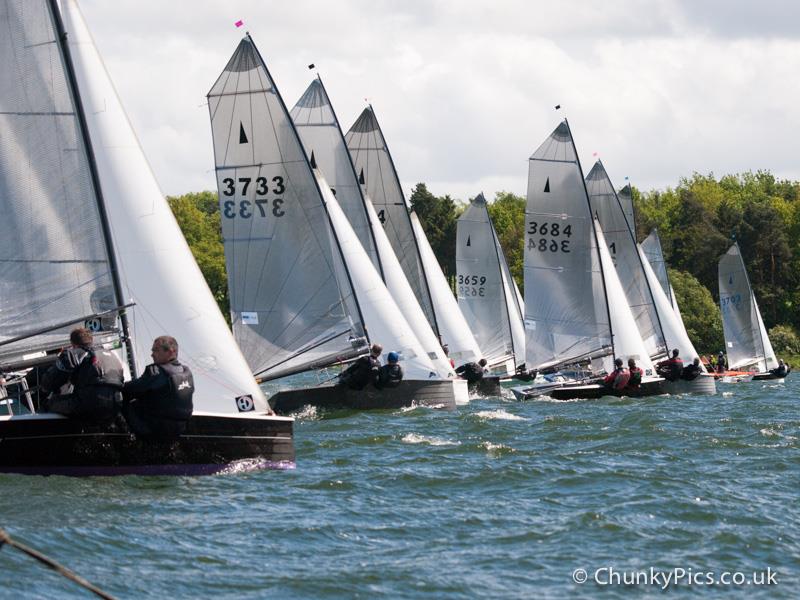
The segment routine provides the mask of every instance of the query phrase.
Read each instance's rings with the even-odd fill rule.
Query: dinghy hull
[[[283,417],[260,415],[249,416],[201,413],[190,418],[186,432],[173,442],[140,440],[121,427],[101,428],[51,414],[21,415],[0,418],[0,473],[85,476],[108,475],[189,475],[210,474],[234,470],[239,466],[244,469],[286,469],[294,467],[293,420]]]
[[[278,414],[287,414],[308,405],[321,408],[384,409],[395,409],[414,405],[451,409],[455,408],[456,404],[465,404],[468,400],[467,382],[462,380],[404,380],[398,387],[379,390],[371,386],[361,390],[352,390],[345,387],[329,384],[315,387],[280,391],[269,397],[269,403]]]
[[[528,400],[545,395],[556,400],[593,399],[605,396],[630,397],[640,397],[658,395],[667,393],[662,379],[643,381],[637,390],[611,390],[600,384],[594,383],[568,383],[550,386],[539,386],[532,388],[516,388],[512,389],[517,400]]]
[[[716,394],[716,387],[715,378],[711,375],[701,375],[691,381],[682,380],[672,381],[665,381],[664,386],[666,393],[673,394],[711,395]]]

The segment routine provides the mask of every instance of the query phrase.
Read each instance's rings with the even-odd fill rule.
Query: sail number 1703
[[[557,252],[570,253],[570,238],[572,234],[571,225],[568,224],[564,226],[560,223],[556,222],[547,222],[529,221],[526,233],[529,235],[527,247],[530,250],[537,250],[543,252]]]
[[[276,176],[269,180],[265,177],[257,177],[254,181],[252,177],[226,178],[222,180],[221,192],[223,196],[231,197],[236,195],[238,190],[241,196],[246,196],[252,182],[255,187],[255,197],[253,201],[247,199],[235,200],[222,200],[222,215],[226,218],[231,219],[237,217],[247,219],[256,216],[267,217],[269,212],[276,217],[284,216],[285,212],[282,208],[284,201],[281,197],[268,198],[264,197],[271,193],[275,195],[281,195],[287,190],[282,176]]]

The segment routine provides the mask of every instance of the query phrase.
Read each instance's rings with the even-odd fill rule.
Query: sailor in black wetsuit
[[[76,328],[70,334],[71,347],[62,351],[57,360],[43,375],[40,385],[40,394],[49,395],[42,403],[42,412],[51,412],[91,422],[107,424],[112,422],[119,413],[122,404],[123,366],[118,357],[111,352],[92,348],[93,334],[86,328]],[[60,389],[70,383],[72,390],[59,394]]]
[[[669,381],[676,381],[681,378],[683,371],[683,362],[679,355],[679,351],[676,347],[672,352],[672,356],[670,359],[659,362],[656,366],[656,371],[658,375]]]
[[[788,373],[787,365],[780,358],[778,367],[770,370],[772,374],[779,378],[785,377]]]
[[[378,389],[387,388],[393,388],[399,386],[403,378],[403,372],[402,367],[398,364],[399,356],[396,352],[389,352],[387,356],[387,364],[380,367],[377,380],[375,385]]]
[[[460,378],[467,380],[469,384],[473,384],[482,380],[485,374],[485,367],[487,363],[486,358],[481,358],[478,363],[472,362],[465,363],[457,368],[456,371]]]
[[[381,367],[379,357],[382,351],[382,346],[376,343],[371,346],[369,356],[362,356],[352,363],[346,370],[339,374],[339,378],[338,385],[344,385],[353,390],[361,390],[371,383],[376,383],[380,367]]]
[[[702,373],[702,369],[700,366],[700,359],[696,357],[693,361],[693,363],[684,367],[682,372],[681,379],[688,381],[691,381],[695,379]]]
[[[125,401],[123,412],[130,429],[137,437],[167,441],[175,439],[184,432],[193,410],[192,398],[194,390],[193,376],[189,368],[178,361],[178,343],[172,336],[160,336],[154,340],[151,353],[154,363],[146,367],[142,376],[126,383],[123,390]]]

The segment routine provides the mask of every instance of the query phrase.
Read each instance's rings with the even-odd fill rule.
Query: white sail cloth
[[[131,327],[135,354],[138,365],[148,364],[152,340],[159,335],[167,334],[177,338],[180,348],[180,360],[189,365],[195,376],[194,411],[237,413],[242,406],[254,406],[238,399],[250,395],[257,411],[267,410],[266,402],[228,328],[157,184],[74,0],[62,0],[62,13],[96,158],[125,299],[137,303],[131,315]]]
[[[419,245],[420,256],[428,279],[431,298],[436,311],[437,319],[441,339],[449,348],[449,355],[458,364],[476,361],[483,356],[473,336],[470,328],[459,308],[457,301],[450,288],[432,249],[426,237],[416,214],[412,212],[410,216],[413,229]]]
[[[755,368],[758,372],[765,372],[777,367],[778,363],[773,349],[766,332],[749,280],[738,243],[734,243],[720,259],[718,272],[720,303],[729,369]]]

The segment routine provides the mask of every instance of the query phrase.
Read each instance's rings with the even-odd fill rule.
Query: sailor
[[[604,378],[603,383],[607,388],[615,390],[623,390],[628,384],[630,380],[630,371],[624,368],[622,358],[615,358],[615,369]]]
[[[643,370],[637,366],[634,358],[628,358],[628,365],[630,376],[630,378],[627,384],[627,388],[633,390],[638,390],[641,384],[643,375]]]
[[[716,368],[718,373],[722,373],[725,372],[726,368],[725,353],[721,350],[720,350],[717,357]]]
[[[49,396],[42,403],[42,410],[96,423],[109,424],[118,415],[122,404],[123,366],[118,357],[110,351],[92,348],[93,338],[92,332],[85,328],[77,328],[70,332],[71,346],[63,350],[54,364],[43,374],[40,386],[40,392]]]
[[[137,437],[167,441],[175,439],[185,431],[193,410],[192,398],[194,390],[193,376],[189,368],[178,361],[178,344],[174,337],[168,336],[159,336],[154,340],[151,350],[153,363],[146,367],[141,377],[127,382],[124,387],[124,401],[123,414],[131,430]]]
[[[454,359],[449,356],[449,347],[447,344],[443,344],[442,347],[443,351],[445,355],[448,359],[451,368],[455,369],[455,363]]]
[[[781,358],[777,367],[769,371],[777,377],[782,378],[788,374],[788,370],[787,366]]]
[[[691,381],[695,379],[702,373],[702,369],[700,365],[700,360],[697,356],[691,364],[686,366],[683,370],[680,378],[687,381]]]
[[[381,364],[379,358],[383,348],[380,344],[375,343],[371,346],[369,355],[360,357],[349,366],[346,370],[339,374],[338,385],[344,385],[353,390],[362,390],[370,383],[376,383]]]
[[[470,385],[481,381],[486,373],[485,367],[487,364],[486,358],[481,358],[477,363],[473,362],[466,363],[458,367],[455,371],[461,379],[466,379]]]
[[[672,352],[672,357],[666,360],[659,362],[656,366],[656,372],[669,381],[676,381],[681,378],[683,370],[683,362],[679,355],[679,351],[676,347]]]
[[[392,351],[387,354],[387,364],[380,367],[377,380],[375,385],[378,389],[387,388],[393,388],[399,386],[403,378],[403,372],[402,367],[398,364],[399,358],[398,353]]]

